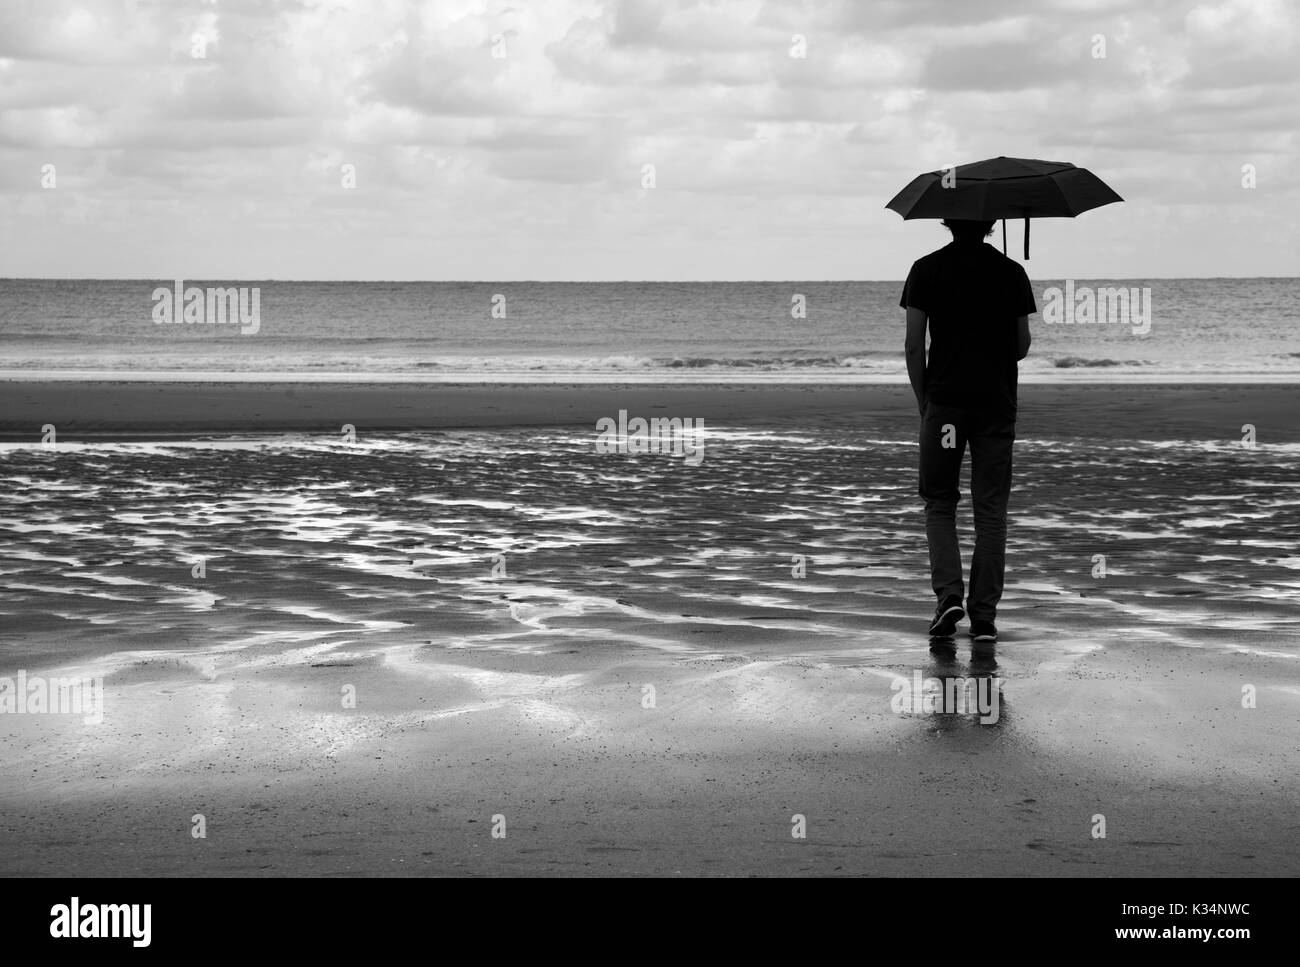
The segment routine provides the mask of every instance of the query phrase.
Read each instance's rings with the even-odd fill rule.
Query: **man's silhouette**
[[[1012,450],[1015,437],[1017,364],[1030,350],[1029,315],[1037,311],[1028,276],[1020,265],[983,241],[992,233],[994,222],[947,220],[943,223],[953,234],[953,242],[913,263],[899,304],[907,310],[905,352],[909,377],[921,412],[919,493],[925,504],[925,520],[933,587],[939,603],[929,630],[932,637],[950,637],[968,611],[971,637],[978,641],[997,641],[995,619],[1004,584],[1006,517],[1012,477]],[[971,495],[976,535],[967,600],[963,611],[963,575],[956,529],[959,473],[967,444],[971,452]],[[925,353],[927,324],[930,340],[928,359]]]

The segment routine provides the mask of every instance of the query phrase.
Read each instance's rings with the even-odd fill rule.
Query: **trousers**
[[[960,500],[959,475],[967,446],[971,455],[971,496],[975,533],[966,611],[971,620],[994,620],[1004,584],[1008,502],[1012,485],[1012,454],[1015,437],[1015,415],[1002,409],[987,409],[943,404],[927,400],[921,417],[919,495],[924,503],[925,523],[933,590],[940,601],[950,595],[964,596],[962,564],[956,525],[956,511]]]

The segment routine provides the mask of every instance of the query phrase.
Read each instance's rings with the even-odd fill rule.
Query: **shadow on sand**
[[[936,732],[970,728],[981,729],[1001,729],[1007,724],[1009,707],[1005,699],[996,653],[997,645],[992,642],[971,642],[968,662],[963,663],[959,658],[957,641],[952,637],[939,637],[930,639],[929,662],[924,666],[922,674],[927,681],[938,682],[944,691],[934,696],[934,708],[925,710],[927,724]]]

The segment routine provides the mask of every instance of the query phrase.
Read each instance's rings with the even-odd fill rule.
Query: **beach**
[[[798,426],[826,415],[855,415],[899,430],[915,416],[915,401],[907,389],[899,384],[752,382],[742,378],[651,383],[595,380],[567,383],[518,382],[386,383],[376,377],[354,376],[328,384],[288,373],[272,381],[255,375],[220,380],[175,373],[163,378],[0,379],[0,441],[38,442],[47,422],[64,436],[97,437],[299,432],[337,436],[345,423],[364,431],[555,425],[595,427],[596,421],[624,409],[644,415],[692,416],[709,424],[763,421]],[[1021,384],[1020,436],[1240,441],[1243,423],[1257,426],[1260,442],[1300,442],[1300,398],[1295,383],[1199,383],[1099,382]]]
[[[0,381],[4,638],[0,674],[102,680],[102,722],[77,714],[0,714],[0,873],[7,875],[442,875],[1293,876],[1300,872],[1296,723],[1300,699],[1300,400],[1294,384],[1022,384],[1006,580],[997,650],[932,649],[923,632],[933,607],[916,483],[916,406],[906,385],[769,382],[420,383],[194,380]],[[672,453],[597,452],[597,421],[628,417],[702,419],[706,446],[697,466]],[[997,697],[996,715],[897,708],[897,697],[916,679],[984,681]],[[958,518],[969,549],[969,503]]]

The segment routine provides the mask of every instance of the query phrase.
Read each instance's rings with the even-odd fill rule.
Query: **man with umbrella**
[[[978,641],[996,641],[995,616],[1003,585],[1007,510],[1011,481],[1016,409],[1017,363],[1030,349],[1029,315],[1037,311],[1028,276],[1020,265],[983,242],[993,229],[993,221],[945,220],[953,242],[913,264],[899,302],[907,312],[905,347],[908,373],[922,417],[920,439],[920,495],[925,503],[925,520],[932,579],[939,606],[928,632],[934,637],[951,637],[963,616],[963,575],[956,529],[959,475],[965,448],[971,451],[971,495],[976,533],[968,601],[971,636]],[[927,327],[930,338],[928,360],[926,350]]]
[[[899,303],[906,311],[905,352],[909,377],[921,413],[919,493],[924,502],[932,585],[939,603],[928,631],[932,638],[949,638],[969,612],[971,637],[978,642],[997,641],[996,614],[1004,583],[1007,511],[1012,482],[1012,456],[1016,421],[1018,365],[1031,348],[1028,316],[1038,311],[1025,269],[1005,255],[1005,217],[1025,217],[1025,255],[1028,259],[1029,219],[1034,216],[1072,216],[1121,198],[1091,173],[1070,164],[1003,157],[920,175],[886,206],[908,218],[943,218],[953,242],[913,263]],[[971,453],[971,498],[976,536],[966,600],[956,523],[961,463],[967,446]],[[998,218],[1004,219],[1002,254],[984,242]]]

